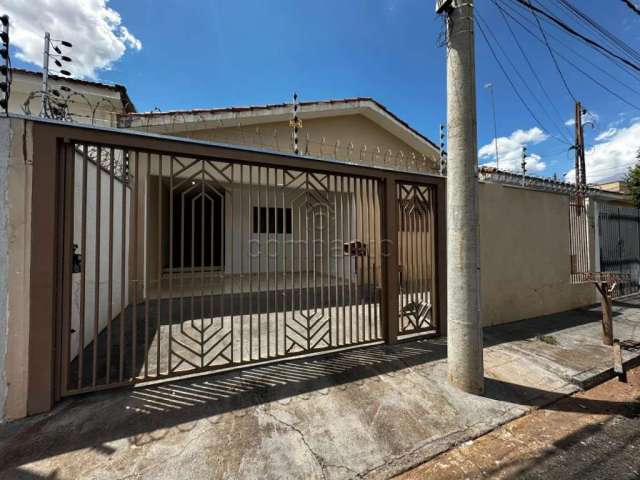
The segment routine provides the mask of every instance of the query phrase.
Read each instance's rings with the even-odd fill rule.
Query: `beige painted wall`
[[[371,165],[399,166],[409,170],[436,171],[438,160],[434,157],[426,157],[372,121],[361,115],[344,115],[304,120],[299,136],[299,145],[301,153],[317,157],[336,159]],[[246,145],[288,152],[292,152],[292,131],[287,122],[278,122],[247,126],[229,127],[176,133],[181,136],[224,143]]]
[[[483,325],[489,326],[567,310],[591,304],[596,300],[594,287],[590,285],[572,286],[569,282],[570,274],[569,251],[569,197],[562,194],[543,192],[501,185],[482,183],[479,190],[481,266],[481,316]],[[593,247],[594,232],[592,222],[590,228],[590,243]]]
[[[32,150],[29,143],[30,131],[26,131],[24,122],[15,120],[1,119],[3,132],[11,122],[10,138],[3,138],[1,150],[7,153],[6,163],[2,162],[0,174],[6,181],[6,188],[0,201],[3,205],[0,209],[5,216],[0,237],[6,234],[6,263],[0,262],[0,270],[4,270],[7,282],[4,288],[0,285],[0,295],[4,296],[5,303],[0,313],[1,321],[0,342],[4,341],[6,350],[0,347],[0,380],[3,384],[0,388],[0,420],[20,418],[26,415],[26,408],[28,373],[29,305],[30,242],[31,238],[30,218],[31,202],[31,167]],[[26,132],[27,148],[23,150],[23,136]]]

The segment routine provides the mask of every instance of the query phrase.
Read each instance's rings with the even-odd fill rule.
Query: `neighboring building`
[[[595,184],[595,187],[604,190],[613,192],[622,193],[626,194],[627,192],[625,183],[622,181],[609,181],[611,182],[601,183]]]
[[[75,122],[113,127],[117,126],[117,115],[136,112],[135,107],[128,95],[125,86],[68,78],[52,75],[49,78],[49,88],[51,92],[56,91],[60,93],[59,98],[67,104],[71,120]],[[11,93],[9,103],[9,111],[13,113],[39,115],[42,107],[42,73],[13,67],[12,74]],[[66,92],[60,88],[62,86],[69,88],[71,92]]]

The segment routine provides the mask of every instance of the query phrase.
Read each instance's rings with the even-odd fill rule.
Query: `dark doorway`
[[[173,263],[172,268],[222,268],[223,264],[224,240],[224,192],[206,185],[179,192],[173,192]]]

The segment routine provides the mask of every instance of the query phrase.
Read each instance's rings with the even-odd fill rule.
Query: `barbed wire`
[[[42,116],[44,111],[48,112],[49,118],[69,122],[87,123],[95,126],[98,121],[109,126],[116,126],[118,115],[121,115],[126,109],[129,102],[125,103],[120,109],[111,99],[104,97],[100,98],[97,102],[92,102],[89,97],[81,92],[71,90],[65,94],[59,92],[55,87],[49,91],[35,90],[30,92],[21,107],[24,114],[31,116]],[[32,104],[34,100],[39,100],[40,104],[40,112],[36,113],[32,112]],[[101,113],[109,119],[97,118],[98,110],[105,105],[111,106],[111,109],[104,109]],[[71,108],[75,105],[83,105],[78,108]],[[84,109],[87,114],[79,113]],[[42,104],[46,104],[46,109],[42,108]],[[80,122],[79,119],[87,119],[84,122]]]
[[[308,132],[299,138],[299,149],[302,155],[373,166],[401,167],[411,171],[430,173],[437,172],[439,167],[439,159],[436,154],[431,157],[413,150],[394,149],[380,145],[372,145],[351,140],[335,139],[322,135],[315,137]],[[293,152],[293,138],[289,138],[290,128],[275,128],[266,130],[259,126],[251,129],[239,124],[234,127],[222,124],[219,119],[217,128],[206,131],[212,134],[207,140],[223,143],[255,147],[285,153]],[[200,138],[193,135],[189,135],[190,138]],[[283,131],[287,139],[283,140]]]
[[[197,134],[192,135],[180,128],[181,125],[196,124],[206,125],[212,123],[205,116],[204,112],[193,112],[187,115],[181,112],[172,112],[170,122],[163,124],[153,123],[154,112],[163,113],[159,108],[155,107],[140,125],[132,125],[126,121],[126,104],[120,108],[110,99],[104,97],[93,103],[87,95],[76,91],[61,95],[55,88],[48,92],[38,90],[30,92],[22,106],[23,112],[27,115],[34,115],[32,104],[34,100],[47,102],[47,110],[55,119],[70,122],[87,123],[93,125],[98,124],[145,131],[181,135],[191,138],[198,138]],[[303,155],[352,163],[397,168],[424,173],[438,173],[439,159],[436,153],[431,157],[413,150],[392,149],[381,145],[371,145],[351,140],[334,139],[324,135],[315,137],[308,132],[299,139],[299,148]],[[206,130],[210,135],[205,139],[215,142],[246,146],[286,153],[293,153],[293,141],[288,128],[264,129],[258,126],[252,129],[239,123],[232,127],[218,118],[213,127]]]

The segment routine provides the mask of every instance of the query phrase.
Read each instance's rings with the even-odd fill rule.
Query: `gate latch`
[[[74,243],[73,246],[72,267],[72,273],[79,273],[81,272],[82,264],[82,256],[81,254],[77,252],[78,248],[78,245]]]

